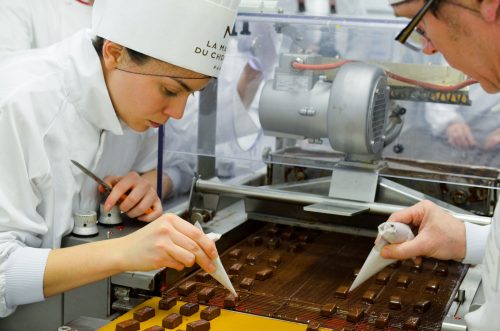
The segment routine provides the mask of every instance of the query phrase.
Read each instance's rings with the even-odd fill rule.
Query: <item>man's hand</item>
[[[446,130],[447,135],[449,143],[455,147],[464,148],[464,149],[473,147],[477,145],[477,143],[468,125],[464,123],[453,123],[455,124],[450,124]]]
[[[381,255],[385,258],[397,259],[401,260],[421,256],[431,257],[443,260],[453,259],[454,260],[462,260],[466,254],[466,244],[465,225],[460,221],[433,203],[429,201],[424,200],[411,207],[405,209],[394,213],[389,217],[388,221],[405,223],[411,226],[418,228],[418,233],[415,239],[399,244],[388,245],[383,248]]]
[[[490,133],[487,138],[486,138],[484,143],[483,148],[488,151],[495,149],[500,143],[500,128],[499,128]]]
[[[108,211],[119,202],[120,198],[125,194],[128,196],[119,204],[120,210],[126,213],[129,218],[137,218],[142,221],[151,222],[160,216],[163,212],[162,205],[155,188],[149,181],[135,172],[131,172],[122,177],[114,176],[108,176],[103,180],[114,188],[105,201],[104,209]],[[152,209],[152,212],[146,214],[147,209]]]

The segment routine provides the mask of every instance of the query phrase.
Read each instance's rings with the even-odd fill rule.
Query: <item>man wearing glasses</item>
[[[479,81],[483,89],[490,93],[500,93],[500,0],[388,0],[397,15],[411,18],[409,24],[401,31],[396,40],[415,50],[430,54],[441,52],[450,65]],[[418,234],[414,240],[398,245],[389,245],[384,248],[382,255],[387,258],[405,259],[417,256],[424,256],[442,259],[452,259],[473,264],[483,263],[482,279],[485,295],[485,304],[479,309],[466,315],[465,319],[469,330],[476,331],[500,330],[500,207],[496,209],[491,226],[483,227],[467,223],[463,223],[429,201],[424,201],[391,215],[388,221],[399,221],[418,227]]]

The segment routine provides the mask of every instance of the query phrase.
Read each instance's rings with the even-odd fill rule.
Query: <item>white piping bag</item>
[[[353,290],[374,275],[387,266],[396,261],[397,260],[383,258],[380,254],[382,248],[388,244],[397,244],[414,239],[414,235],[409,226],[403,223],[397,222],[384,222],[378,226],[379,235],[375,241],[375,245],[371,251],[350,288],[349,292]]]
[[[216,267],[216,270],[212,273],[209,274],[227,289],[235,296],[237,297],[238,296],[225,270],[220,259],[220,257],[218,257],[212,261]],[[198,228],[203,232],[202,225],[198,222],[197,221],[194,225]],[[212,238],[214,237],[209,235],[213,234],[212,233],[206,235]],[[220,234],[219,236],[217,239],[220,239]]]

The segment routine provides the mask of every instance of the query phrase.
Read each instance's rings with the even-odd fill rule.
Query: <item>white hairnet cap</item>
[[[93,7],[92,28],[94,34],[136,51],[175,65],[184,68],[210,76],[217,77],[220,70],[230,35],[236,16],[236,10],[241,0],[96,0]]]
[[[408,0],[388,0],[389,4],[390,5],[394,5],[400,3],[406,2]]]

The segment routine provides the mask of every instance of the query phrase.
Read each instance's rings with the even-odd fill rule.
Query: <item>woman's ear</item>
[[[105,40],[103,44],[102,54],[104,66],[109,70],[114,69],[123,59],[124,47],[111,41]]]
[[[500,0],[484,0],[480,1],[480,11],[481,15],[486,22],[490,23],[495,22],[495,20],[499,18],[500,13],[499,15]]]

